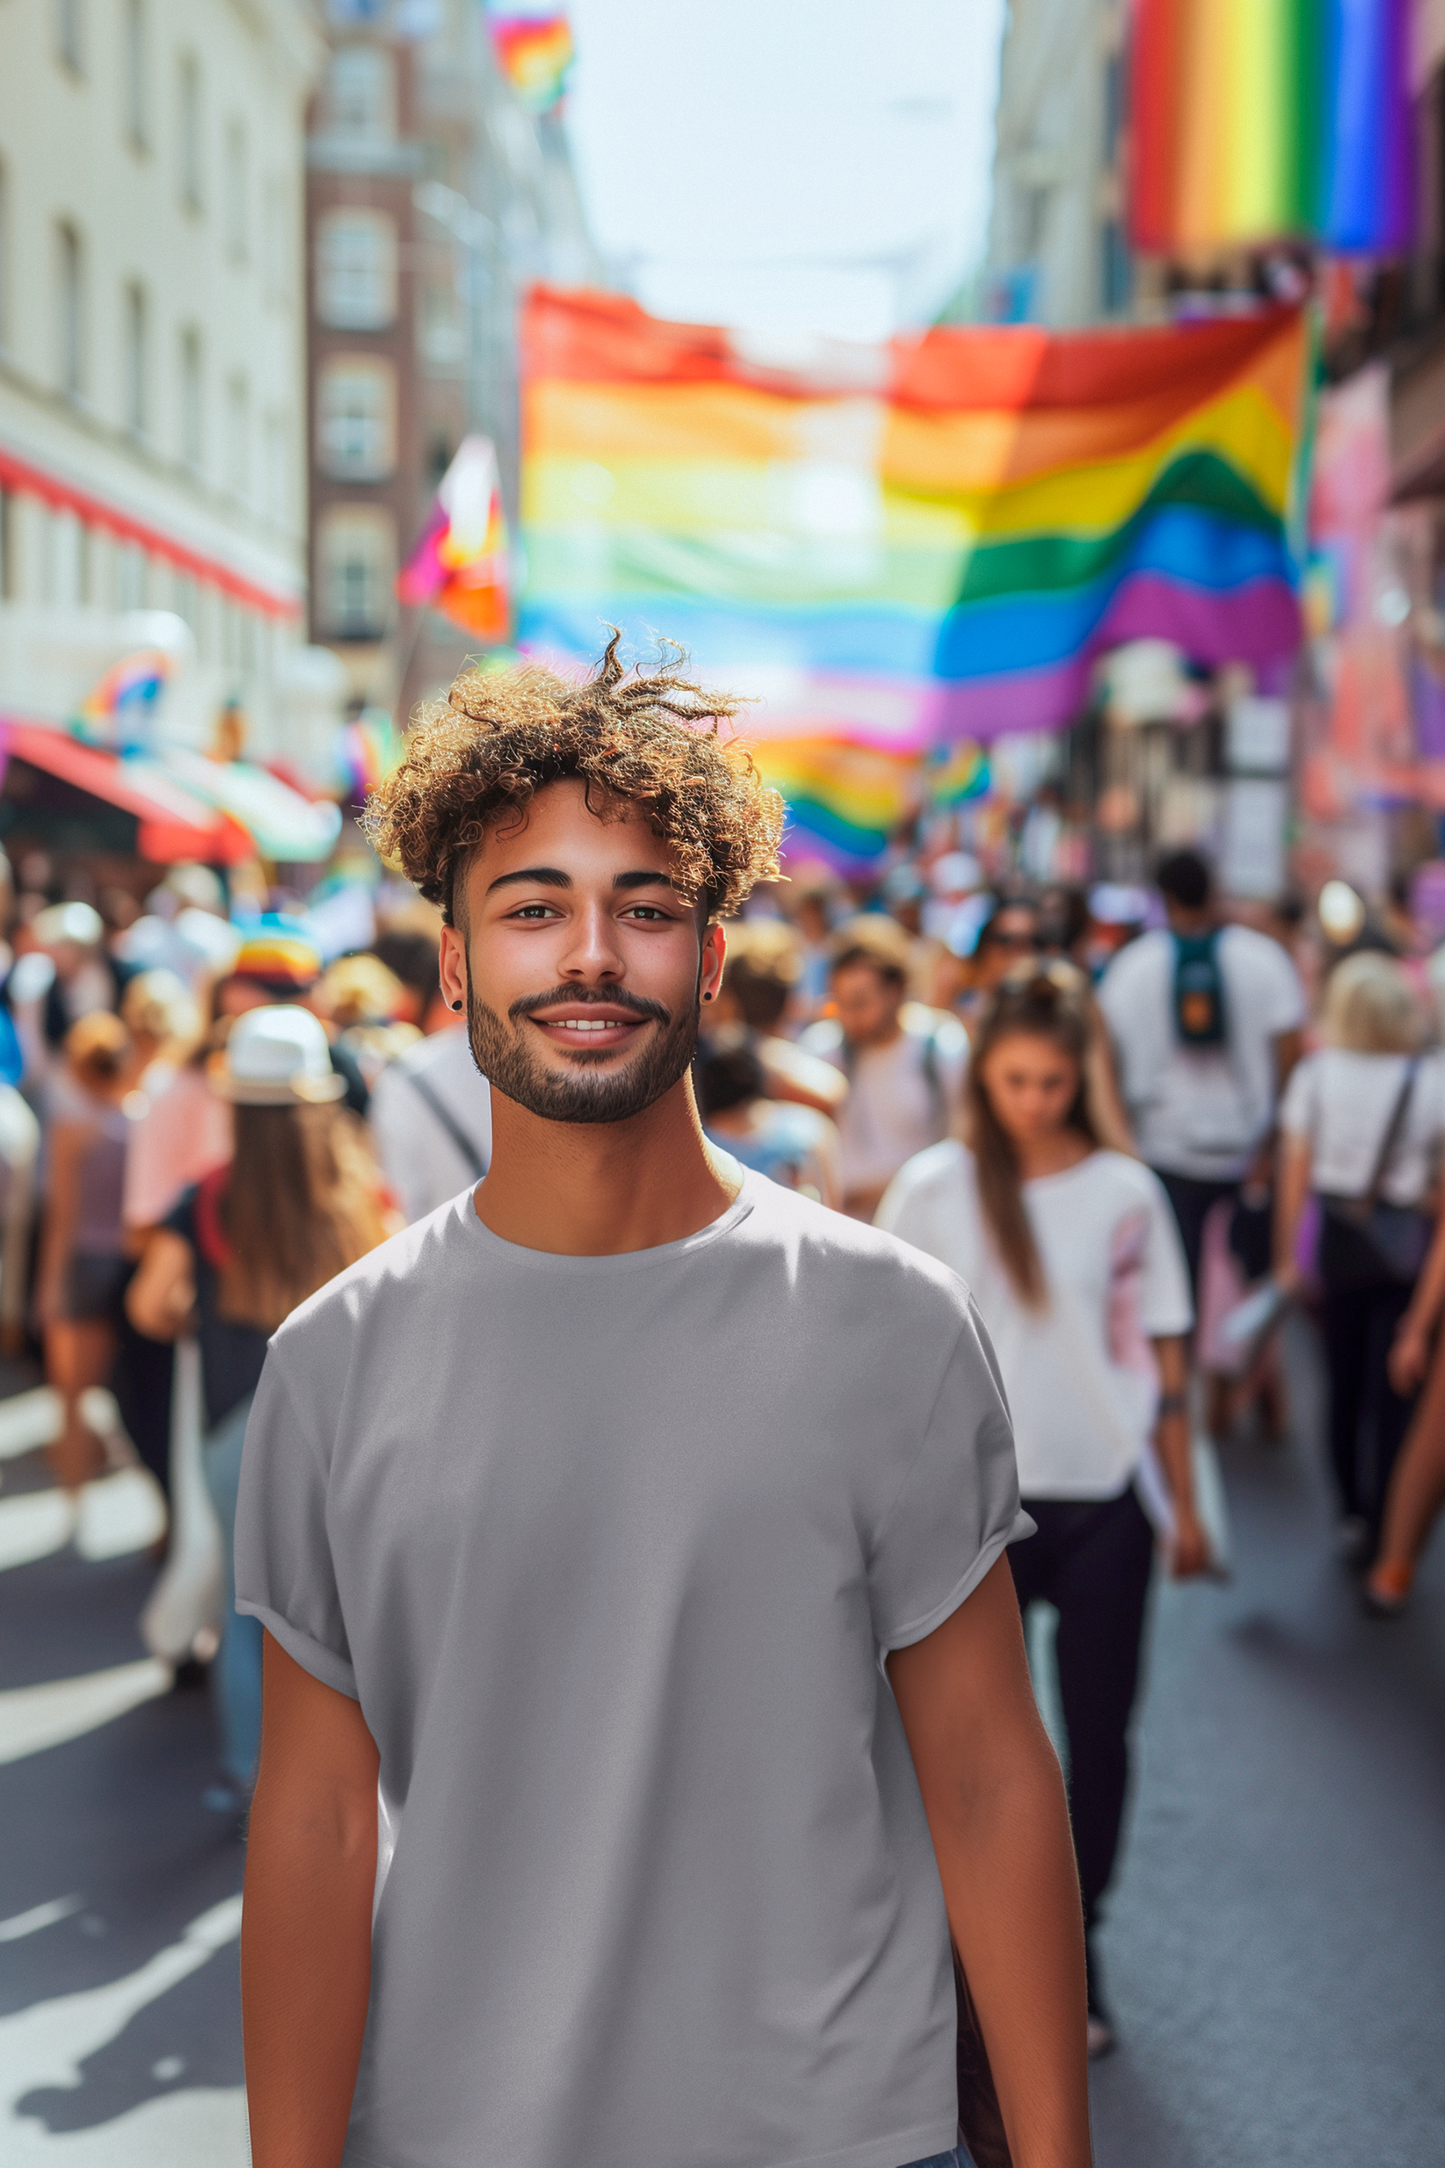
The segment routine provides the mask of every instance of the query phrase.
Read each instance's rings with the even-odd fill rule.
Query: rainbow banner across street
[[[1030,327],[946,328],[884,347],[819,347],[802,370],[720,329],[656,321],[624,297],[538,289],[523,319],[523,533],[526,574],[517,638],[532,651],[570,659],[595,656],[613,623],[644,653],[660,636],[682,643],[702,672],[757,701],[743,723],[749,738],[788,745],[791,791],[860,842],[885,827],[897,793],[892,769],[850,777],[817,747],[846,744],[896,756],[1067,724],[1083,706],[1097,655],[1135,637],[1168,638],[1203,665],[1246,661],[1267,679],[1288,667],[1300,637],[1290,536],[1308,361],[1307,327],[1296,310],[1169,327],[1055,335]]]

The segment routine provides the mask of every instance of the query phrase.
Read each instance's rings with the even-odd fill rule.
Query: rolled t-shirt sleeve
[[[293,1659],[319,1681],[355,1699],[358,1693],[326,1523],[327,1468],[322,1452],[299,1411],[274,1349],[269,1353],[252,1407],[243,1451],[235,1537],[236,1608],[257,1618]]]
[[[927,1637],[966,1599],[1012,1539],[1033,1533],[1033,1522],[1021,1511],[1012,1429],[996,1365],[976,1310],[970,1301],[915,1455],[884,1515],[870,1555],[869,1586],[876,1638],[884,1654]]]

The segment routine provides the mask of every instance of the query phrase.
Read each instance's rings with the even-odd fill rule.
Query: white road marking
[[[166,1530],[166,1505],[158,1484],[148,1470],[138,1466],[122,1468],[85,1484],[75,1498],[55,1487],[0,1500],[0,1570],[33,1562],[63,1549],[73,1539],[80,1557],[94,1561],[130,1555],[153,1544]]]
[[[171,1944],[126,1978],[35,2005],[0,2021],[0,2156],[9,2168],[192,2168],[245,2168],[248,2157],[243,2088],[192,2090],[151,2099],[124,2115],[86,2129],[51,2134],[38,2119],[17,2113],[17,2103],[36,2089],[77,2090],[83,2083],[82,2064],[117,2037],[139,2012],[200,1967],[239,1934],[242,1899],[235,1895],[202,1914]]]
[[[61,1422],[61,1404],[59,1395],[46,1386],[8,1397],[0,1405],[0,1460],[18,1457],[48,1443],[58,1435]]]
[[[18,1940],[40,1931],[69,1917],[81,1908],[83,1900],[77,1893],[64,1898],[52,1900],[35,1906],[24,1912],[0,1921],[0,1943]]]
[[[154,1657],[73,1677],[0,1692],[0,1764],[10,1763],[81,1736],[112,1721],[147,1700],[168,1692],[174,1680],[171,1666]]]
[[[76,1520],[76,1505],[70,1496],[57,1488],[17,1495],[0,1501],[0,1570],[27,1564],[63,1549],[73,1536]]]
[[[164,1496],[154,1476],[145,1467],[126,1467],[86,1484],[81,1491],[75,1537],[76,1548],[81,1558],[94,1561],[133,1554],[157,1541],[166,1532],[167,1514]]]
[[[178,1941],[160,1950],[134,1973],[100,1986],[38,2003],[0,2020],[0,2141],[7,2137],[7,2123],[19,2128],[14,2112],[16,2100],[35,2088],[76,2089],[82,2082],[81,2065],[117,2036],[139,2012],[198,1969],[239,1934],[242,1902],[239,1894],[222,1901],[189,1924]]]
[[[188,2089],[159,2095],[114,2119],[85,2129],[53,2133],[33,2118],[11,2118],[0,2107],[0,2148],[6,2168],[248,2168],[249,2159],[244,2090],[240,2088]]]

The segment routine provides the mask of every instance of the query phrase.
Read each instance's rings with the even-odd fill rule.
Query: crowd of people
[[[1282,1437],[1288,1417],[1275,1326],[1292,1303],[1320,1319],[1329,1386],[1328,1459],[1341,1551],[1376,1617],[1400,1612],[1445,1489],[1445,1219],[1434,1215],[1445,1127],[1444,958],[1396,909],[1334,940],[1312,910],[1230,908],[1197,852],[1167,853],[1149,890],[989,887],[963,852],[899,852],[877,879],[762,881],[727,930],[725,960],[702,1017],[692,1077],[706,1138],[745,1167],[923,1250],[967,1282],[987,1331],[1012,1415],[1022,1501],[1038,1532],[1009,1553],[1019,1606],[1052,1605],[1073,1830],[1084,1898],[1092,2053],[1114,2043],[1095,1936],[1119,1847],[1128,1784],[1128,1740],[1156,1556],[1181,1578],[1220,1566],[1195,1496],[1195,1440],[1252,1420],[1262,1443]],[[0,1012],[0,1157],[5,1179],[0,1325],[10,1354],[31,1341],[61,1402],[55,1478],[76,1490],[119,1449],[91,1426],[92,1387],[112,1387],[132,1449],[166,1490],[174,1447],[172,1345],[183,1335],[199,1346],[206,1478],[229,1566],[243,1435],[271,1332],[338,1271],[487,1175],[493,1130],[470,1022],[440,990],[440,914],[418,903],[360,952],[325,963],[301,924],[281,914],[233,921],[216,875],[181,866],[129,913],[0,885],[8,934]],[[217,1807],[243,1808],[254,1777],[261,1727],[261,1629],[226,1586],[213,1674],[219,1719]]]

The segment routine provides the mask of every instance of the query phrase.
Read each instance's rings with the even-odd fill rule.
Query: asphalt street
[[[1357,2168],[1435,2168],[1445,2116],[1438,1991],[1445,1927],[1441,1818],[1445,1771],[1445,1540],[1437,1545],[1410,1617],[1388,1626],[1365,1621],[1329,1548],[1327,1507],[1317,1464],[1317,1366],[1302,1326],[1292,1348],[1295,1436],[1279,1449],[1241,1439],[1224,1454],[1237,1554],[1232,1583],[1158,1590],[1129,1844],[1102,1947],[1123,2045],[1094,2075],[1099,2168]],[[245,2159],[236,1951],[243,1852],[235,1832],[201,1803],[214,1768],[206,1692],[167,1690],[134,1625],[155,1569],[126,1544],[121,1492],[105,1505],[113,1535],[68,1541],[39,1455],[0,1443],[0,2158],[11,2168],[244,2168]]]

